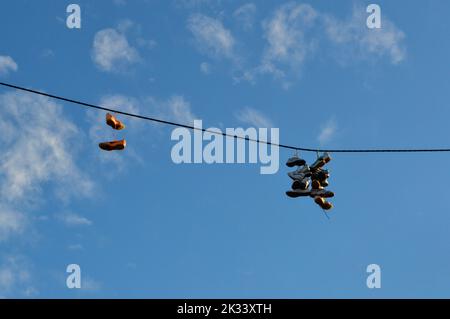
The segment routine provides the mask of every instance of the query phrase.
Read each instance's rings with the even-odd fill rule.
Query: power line
[[[310,148],[299,147],[283,144],[274,143],[258,139],[254,139],[244,136],[233,135],[223,132],[218,132],[193,126],[155,118],[131,113],[100,106],[76,100],[39,91],[2,82],[0,82],[1,86],[12,88],[18,90],[59,100],[86,107],[110,112],[163,124],[211,133],[212,134],[259,143],[270,145],[278,147],[297,151],[312,152],[346,153],[406,153],[429,152],[450,152],[450,148],[420,149],[332,149]]]

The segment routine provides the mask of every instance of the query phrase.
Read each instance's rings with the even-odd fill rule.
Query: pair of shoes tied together
[[[126,141],[127,140],[123,139],[121,140],[117,140],[106,142],[99,143],[100,150],[101,149],[107,151],[124,150],[126,147]],[[111,127],[115,130],[123,130],[126,126],[114,116],[107,112],[106,117],[106,124]]]

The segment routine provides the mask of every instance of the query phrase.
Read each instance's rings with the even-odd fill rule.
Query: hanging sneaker
[[[125,149],[126,145],[126,140],[119,140],[121,141],[116,141],[106,142],[100,143],[99,146],[102,150],[109,151],[117,150],[121,150]]]
[[[323,189],[312,189],[311,192],[310,196],[314,198],[318,196],[321,197],[326,198],[330,198],[334,197],[334,193],[331,191],[330,191]]]
[[[291,179],[300,181],[307,177],[311,176],[311,173],[308,165],[305,164],[304,166],[299,168],[295,171],[291,172],[288,172],[288,175]]]
[[[310,183],[308,179],[306,178],[302,180],[295,180],[292,184],[292,189],[295,190],[300,189],[304,190],[308,188]]]
[[[323,189],[323,187],[319,181],[317,180],[312,180],[311,185],[312,189]]]
[[[331,161],[331,158],[328,153],[325,153],[317,159],[310,167],[311,170],[314,171],[322,167]]]
[[[304,190],[300,189],[296,189],[294,190],[290,190],[286,192],[286,195],[292,198],[295,198],[303,196],[303,197],[308,196],[310,195],[310,191],[308,189]]]
[[[333,206],[330,202],[326,201],[323,197],[316,196],[314,200],[316,204],[317,204],[324,210],[329,210],[333,208]]]
[[[330,186],[329,185],[329,183],[327,179],[319,181],[321,186],[326,187]]]
[[[327,179],[330,177],[328,170],[324,170],[320,168],[319,169],[313,172],[311,176],[312,181],[313,180],[317,180],[320,182],[321,186],[327,187],[329,184]]]
[[[306,164],[306,162],[305,160],[300,158],[296,155],[292,156],[294,157],[289,158],[287,162],[286,163],[287,166],[290,167],[298,166],[302,166]]]
[[[112,128],[117,130],[121,130],[125,128],[125,126],[121,121],[117,120],[115,116],[114,116],[109,113],[107,113],[106,116],[106,121],[107,125],[111,126]]]
[[[312,179],[316,179],[320,181],[320,180],[324,180],[330,177],[329,171],[325,169],[320,168],[312,172]]]

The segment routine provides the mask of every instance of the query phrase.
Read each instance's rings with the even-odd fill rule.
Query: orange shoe
[[[117,150],[121,150],[125,149],[126,145],[126,140],[119,140],[121,141],[116,141],[106,142],[100,143],[99,146],[102,150],[109,151]]]
[[[121,130],[125,128],[125,125],[120,121],[115,118],[117,117],[115,117],[109,113],[107,113],[106,116],[106,121],[107,125],[111,126],[112,128],[117,130]]]
[[[325,210],[329,210],[333,208],[333,206],[330,202],[326,201],[323,197],[316,196],[314,200],[316,204],[318,204],[321,208]]]

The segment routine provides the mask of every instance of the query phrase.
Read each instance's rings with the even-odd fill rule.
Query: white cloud
[[[234,51],[235,40],[230,31],[224,27],[221,21],[201,14],[193,14],[188,20],[188,28],[194,36],[199,50],[212,57],[221,58],[219,57],[233,58]]]
[[[165,113],[169,119],[172,119],[179,122],[192,124],[196,117],[191,111],[190,103],[185,100],[183,96],[174,95],[167,101],[166,106]]]
[[[61,106],[44,97],[21,93],[11,92],[0,95],[0,126],[2,133],[0,140],[3,146],[3,153],[0,159],[0,198],[3,203],[21,204],[34,202],[42,200],[37,196],[42,192],[42,185],[53,185],[56,193],[63,199],[67,199],[72,196],[89,196],[94,187],[93,182],[78,167],[73,155],[77,150],[76,144],[80,145],[81,135],[77,127],[63,116]]]
[[[14,237],[23,238],[27,241],[33,236],[32,221],[42,220],[41,214],[32,218],[32,213],[51,196],[52,190],[58,199],[66,202],[73,197],[90,197],[95,187],[89,176],[82,172],[75,158],[81,146],[85,144],[85,139],[76,126],[63,115],[61,106],[44,97],[37,96],[26,93],[8,92],[0,96],[0,141],[3,147],[3,152],[0,158],[0,242],[10,240]],[[3,268],[3,287],[8,286],[7,281],[9,270]],[[29,288],[28,292],[33,293],[34,289]]]
[[[129,44],[128,40],[124,34],[112,28],[108,28],[97,32],[94,38],[92,53],[92,57],[94,62],[101,70],[109,72],[115,72],[124,70],[127,67],[141,60],[140,56],[137,50]]]
[[[322,145],[324,145],[331,141],[334,137],[337,131],[337,124],[334,118],[332,118],[322,125],[320,132],[317,138],[318,142]]]
[[[72,213],[65,213],[63,214],[57,215],[61,222],[68,226],[90,226],[94,223],[93,222],[85,217]]]
[[[33,287],[32,282],[30,267],[29,263],[25,258],[18,256],[8,256],[3,258],[0,267],[0,297],[7,297],[8,295],[29,297],[38,293],[36,289]]]
[[[298,65],[303,62],[309,49],[310,45],[305,39],[305,29],[311,27],[315,21],[318,14],[310,5],[304,4],[289,3],[282,6],[278,9],[270,20],[264,23],[265,36],[267,40],[268,45],[263,59],[268,63],[275,62],[286,63],[290,65]]]
[[[266,39],[266,45],[258,64],[254,67],[248,67],[239,74],[234,76],[235,82],[246,81],[254,84],[259,76],[269,75],[281,83],[283,88],[288,89],[296,78],[300,76],[306,60],[314,58],[319,48],[325,54],[334,58],[343,65],[353,63],[357,61],[376,61],[384,57],[389,59],[391,63],[398,64],[406,58],[406,49],[404,43],[405,33],[399,29],[383,14],[382,29],[369,29],[366,24],[367,14],[365,8],[359,6],[355,6],[351,17],[346,20],[339,19],[329,14],[321,13],[308,4],[301,4],[294,2],[289,2],[276,9],[270,18],[263,21],[264,38]]]
[[[211,70],[211,68],[210,64],[206,62],[202,62],[200,65],[200,69],[203,74],[210,74]]]
[[[267,117],[260,112],[254,109],[249,107],[245,107],[245,108],[235,113],[235,117],[240,121],[258,128],[272,128],[273,126],[272,121]]]
[[[0,268],[0,292],[4,292],[6,290],[10,290],[13,285],[15,281],[13,270],[10,268],[2,267],[4,268]]]
[[[22,213],[14,211],[4,206],[0,205],[0,242],[9,239],[13,235],[20,234],[24,231],[26,224],[26,217]]]
[[[18,70],[18,66],[16,62],[9,56],[0,56],[0,76],[7,75],[10,73],[8,72],[14,71],[14,72]]]
[[[405,59],[406,55],[406,50],[403,43],[405,36],[404,32],[400,30],[383,14],[382,28],[378,29],[369,29],[366,25],[367,14],[362,6],[354,6],[352,17],[347,20],[339,20],[329,15],[324,15],[326,33],[331,42],[337,45],[337,49],[342,51],[339,58],[349,62],[354,59],[372,59],[375,57],[380,57],[387,56],[393,64],[399,63]]]
[[[256,10],[256,5],[253,3],[248,3],[241,6],[237,9],[234,11],[233,16],[240,24],[245,31],[249,31],[253,28]]]
[[[267,41],[261,60],[260,65],[243,73],[242,77],[235,78],[236,81],[245,80],[254,83],[257,76],[266,74],[270,74],[276,79],[281,80],[284,88],[288,88],[291,84],[287,78],[290,74],[297,78],[300,74],[301,68],[309,53],[313,51],[316,46],[316,42],[307,38],[306,34],[314,25],[318,17],[318,13],[308,4],[298,4],[293,1],[282,6],[275,11],[271,18],[263,22],[264,36]]]
[[[177,123],[183,124],[192,125],[194,120],[198,118],[192,113],[190,103],[186,101],[184,97],[180,95],[172,95],[169,99],[165,100],[159,100],[153,97],[149,97],[143,102],[150,105],[151,112],[154,116],[165,120],[179,122]]]

